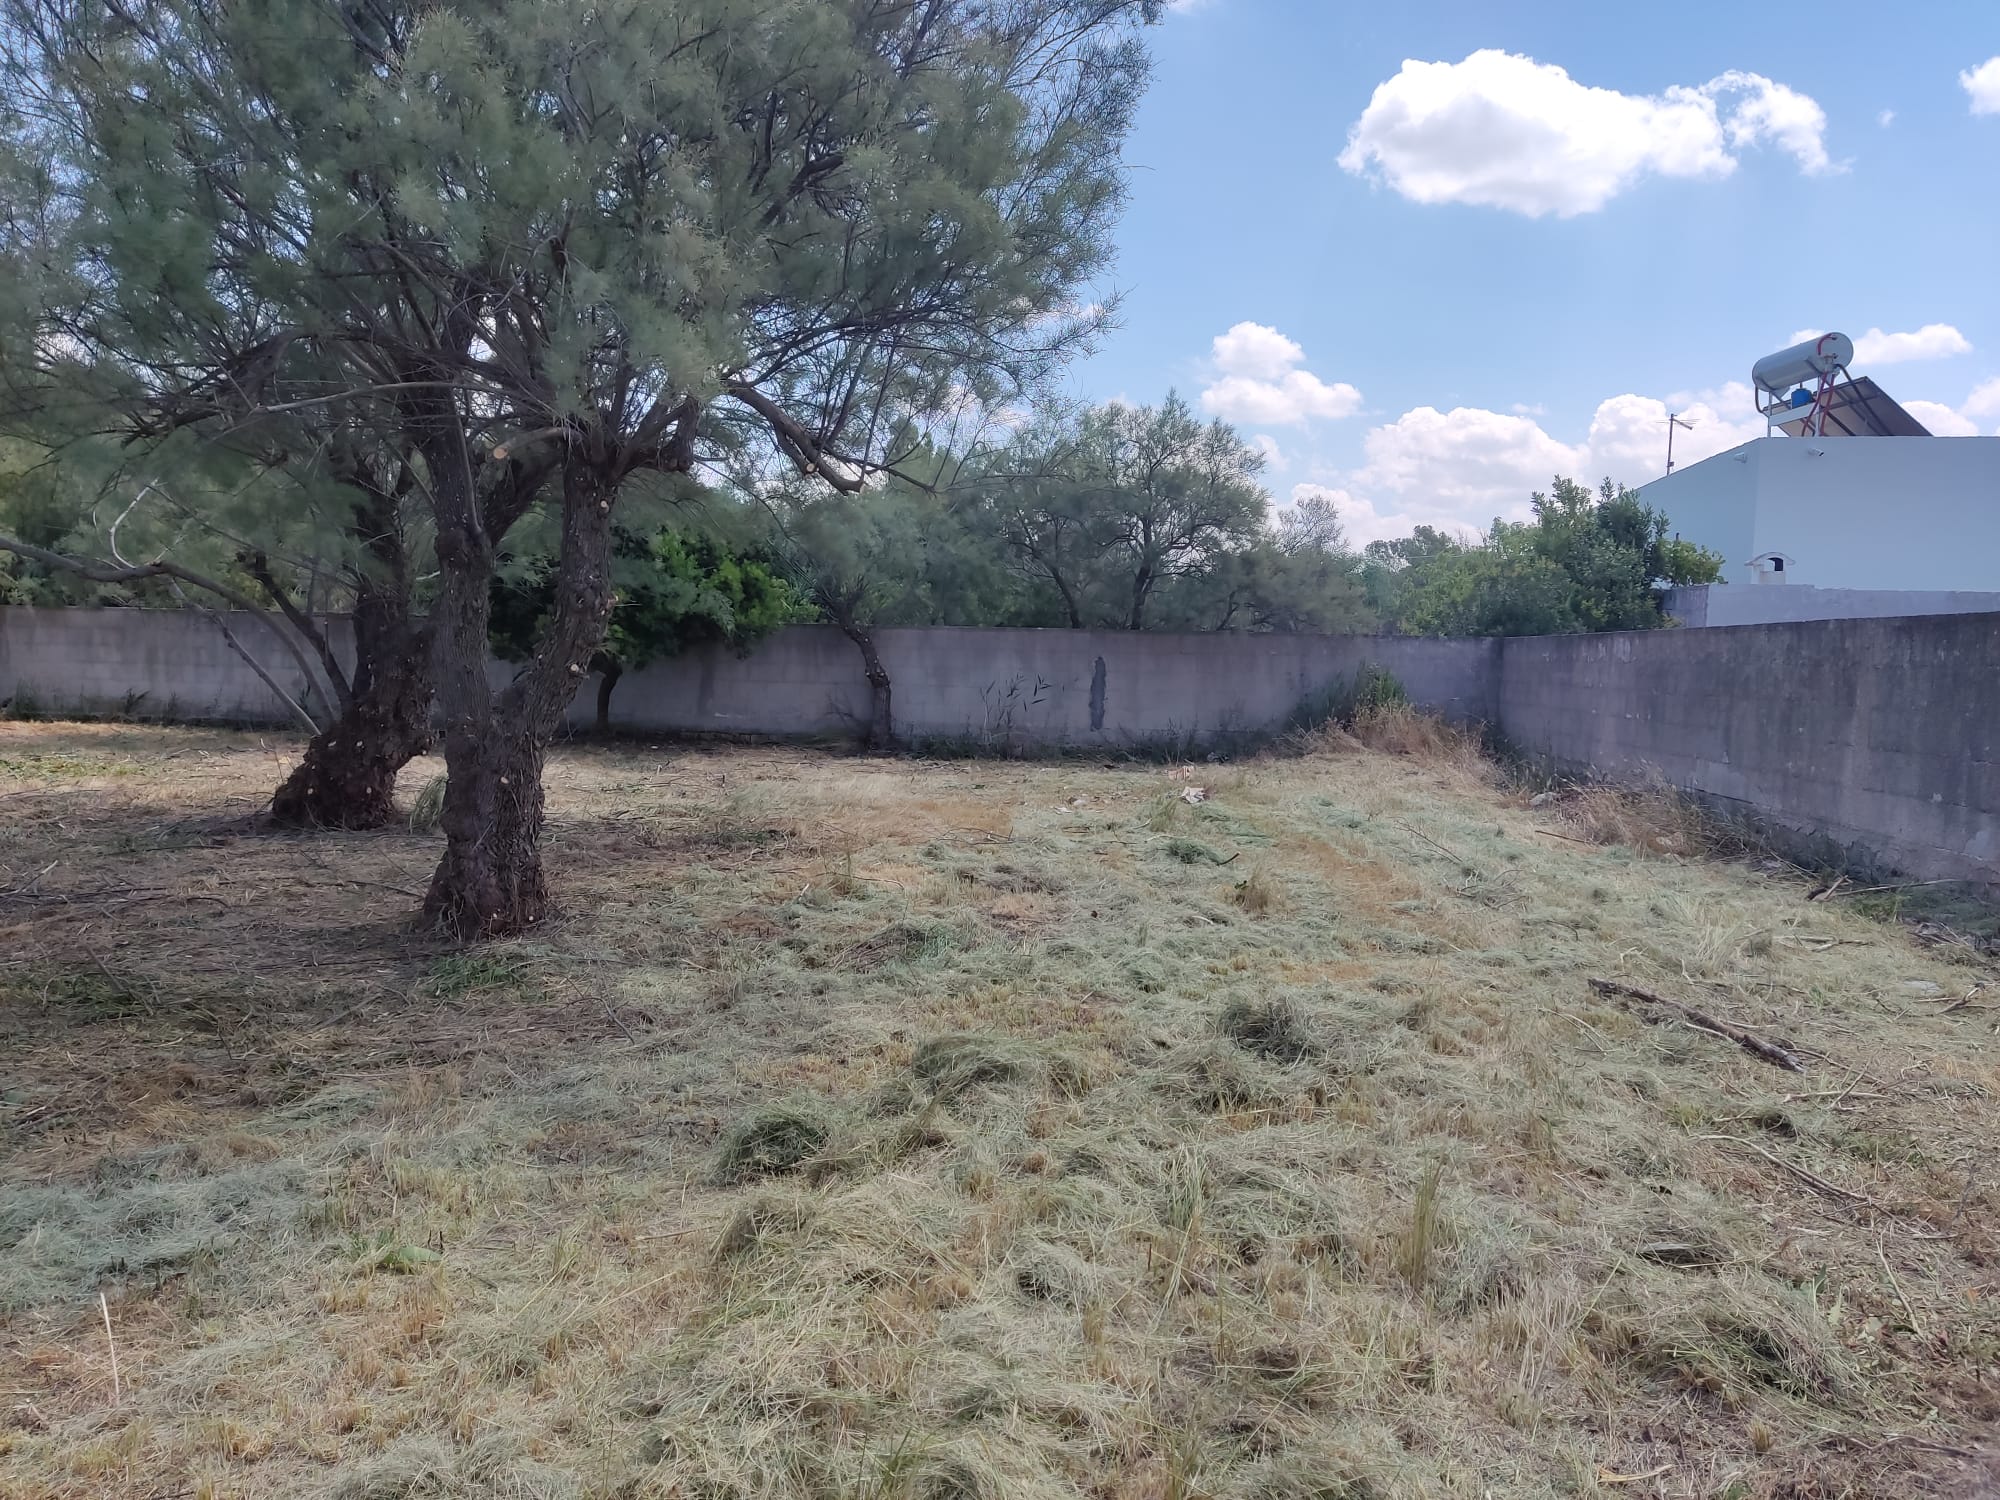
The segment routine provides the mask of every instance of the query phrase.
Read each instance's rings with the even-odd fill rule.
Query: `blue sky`
[[[1135,168],[1115,274],[1123,324],[1071,378],[1078,395],[1155,402],[1172,386],[1267,446],[1270,490],[1282,504],[1307,485],[1337,496],[1356,540],[1403,533],[1416,521],[1476,527],[1519,512],[1554,471],[1643,483],[1663,466],[1667,402],[1698,422],[1676,440],[1676,459],[1699,457],[1763,433],[1746,388],[1750,363],[1807,330],[1841,329],[1860,345],[1856,364],[1940,433],[2000,433],[2000,0],[1886,6],[1827,0],[1807,10],[1689,1],[1655,8],[1565,0],[1363,4],[1342,0],[1183,0],[1153,33],[1156,74],[1126,155]]]

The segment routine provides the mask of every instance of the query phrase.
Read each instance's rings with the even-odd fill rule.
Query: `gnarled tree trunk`
[[[334,652],[308,612],[298,610],[259,553],[243,559],[249,570],[298,631],[311,641],[341,698],[339,717],[309,742],[303,761],[274,794],[270,811],[274,822],[285,826],[369,829],[384,826],[394,818],[393,793],[401,767],[430,747],[433,692],[430,628],[415,616],[400,503],[413,480],[406,457],[394,481],[384,479],[371,460],[346,455],[343,478],[357,493],[349,525],[361,552],[352,620],[355,654],[352,677],[344,680]]]
[[[398,773],[409,760],[425,752],[431,744],[432,671],[429,629],[411,618],[405,605],[364,589],[355,610],[356,663],[350,700],[334,723],[309,742],[303,760],[272,797],[272,819],[283,826],[370,829],[386,825],[394,816],[393,797]]]
[[[488,612],[494,541],[480,524],[478,499],[461,470],[434,484],[442,588],[431,619],[448,779],[441,820],[447,847],[426,896],[425,914],[445,930],[466,939],[514,934],[542,920],[551,909],[540,844],[544,810],[541,776],[544,747],[573,698],[606,626],[612,599],[610,568],[612,482],[580,454],[572,454],[564,466],[561,546],[550,626],[536,653],[504,691],[493,695],[486,679]]]

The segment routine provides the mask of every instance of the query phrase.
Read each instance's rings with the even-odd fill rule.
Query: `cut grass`
[[[412,936],[403,890],[421,890],[438,845],[421,832],[273,839],[229,819],[274,786],[286,754],[249,735],[9,724],[9,760],[61,768],[0,771],[0,1131],[0,1496],[930,1496],[1135,1500],[1944,1494],[1989,1422],[2000,1342],[1988,1309],[2000,1198],[1984,1149],[2000,1125],[2000,1046],[1971,988],[1992,975],[1986,954],[1878,922],[1787,874],[1642,844],[1664,813],[1598,844],[1563,808],[1531,807],[1465,741],[1385,702],[1277,760],[1197,772],[1209,800],[1183,801],[1188,774],[1011,763],[874,766],[786,751],[558,751],[549,759],[550,868],[567,910],[527,940],[443,955]],[[1728,1042],[1603,1002],[1590,976],[1645,986],[1809,1051],[1808,1074],[1780,1074]],[[122,1370],[112,1401],[105,1312]]]

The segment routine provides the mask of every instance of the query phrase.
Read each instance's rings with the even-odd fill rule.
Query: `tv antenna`
[[[1695,421],[1683,417],[1675,413],[1669,413],[1667,418],[1669,427],[1667,446],[1667,456],[1666,473],[1670,475],[1674,466],[1673,451],[1673,440],[1675,427],[1692,431]]]

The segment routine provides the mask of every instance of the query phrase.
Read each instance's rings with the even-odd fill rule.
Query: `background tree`
[[[965,393],[989,403],[1042,380],[1102,325],[1103,313],[1064,315],[1106,259],[1123,180],[1118,151],[1146,72],[1132,24],[1156,14],[1158,0],[941,0],[915,7],[872,0],[384,0],[365,6],[300,6],[288,0],[3,0],[4,83],[46,120],[47,181],[71,197],[68,294],[14,350],[55,351],[138,439],[187,428],[220,438],[312,406],[332,405],[411,457],[434,537],[438,582],[430,623],[449,781],[443,817],[447,845],[425,905],[439,923],[465,935],[519,930],[549,904],[540,858],[541,753],[596,649],[611,610],[612,508],[634,474],[689,472],[706,453],[761,439],[801,472],[853,493],[923,416]],[[549,624],[522,670],[496,693],[486,679],[490,586],[505,535],[548,484],[559,543]]]
[[[1349,549],[1335,506],[1323,497],[1309,497],[1268,520],[1261,518],[1248,536],[1214,555],[1203,569],[1182,574],[1161,590],[1152,616],[1158,628],[1191,631],[1224,630],[1259,632],[1348,634],[1373,630],[1376,621],[1361,587],[1362,560]]]
[[[1397,623],[1416,633],[1443,635],[1523,635],[1658,628],[1668,623],[1663,596],[1668,586],[1712,582],[1719,577],[1723,559],[1710,551],[1668,538],[1669,520],[1608,479],[1597,492],[1558,476],[1549,492],[1533,495],[1534,522],[1510,523],[1498,520],[1479,545],[1462,545],[1434,531],[1370,549],[1372,563],[1390,576]]]
[[[414,591],[426,541],[413,513],[410,464],[351,446],[322,431],[321,458],[285,466],[181,439],[163,444],[138,467],[114,446],[84,435],[65,439],[59,454],[16,439],[8,451],[34,457],[12,475],[0,471],[0,563],[10,602],[133,604],[202,609],[290,710],[310,737],[302,760],[273,794],[270,815],[282,825],[372,828],[389,821],[397,772],[430,744],[431,682],[427,633]],[[298,664],[307,690],[295,701],[261,662],[273,642]],[[337,649],[325,623],[329,612],[348,617],[347,650]],[[221,608],[256,611],[263,630],[218,612]]]
[[[717,539],[664,528],[646,536],[620,526],[613,535],[613,568],[618,590],[604,636],[588,665],[599,678],[594,719],[598,734],[609,733],[612,693],[624,673],[703,644],[724,643],[744,650],[784,624],[812,618],[816,612],[764,558],[732,550]],[[554,562],[536,554],[495,575],[490,628],[495,653],[511,662],[531,660],[554,605]]]
[[[942,527],[943,502],[934,493],[903,480],[893,479],[850,498],[835,497],[808,485],[793,483],[766,495],[784,566],[795,584],[858,649],[871,695],[863,740],[870,753],[885,754],[894,748],[893,684],[873,634],[884,625],[932,623],[937,610],[927,578],[928,538]]]
[[[1159,408],[1116,405],[1050,412],[1023,432],[983,478],[995,491],[989,506],[999,533],[1014,552],[1018,571],[1055,589],[1067,622],[1144,629],[1160,590],[1209,570],[1231,551],[1257,539],[1269,502],[1258,481],[1265,459],[1225,422],[1204,423],[1172,392]]]

